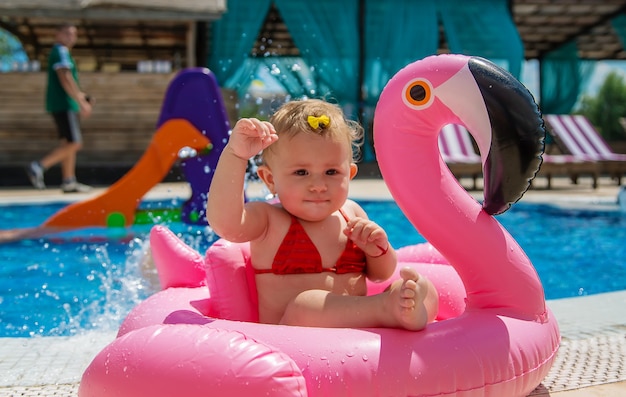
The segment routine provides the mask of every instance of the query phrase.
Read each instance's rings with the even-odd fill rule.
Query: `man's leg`
[[[59,163],[64,163],[68,157],[72,155],[72,153],[75,149],[72,148],[72,144],[68,142],[64,139],[61,139],[60,144],[39,161],[44,170],[47,170]],[[65,176],[65,172],[62,172],[64,178]]]
[[[81,149],[81,144],[73,143],[67,143],[65,154],[61,161],[62,176],[64,182],[70,182],[76,180],[75,170],[76,164],[76,160],[77,152]]]
[[[55,119],[59,128],[60,133],[65,140],[64,144],[57,148],[59,157],[55,158],[56,161],[61,163],[62,175],[62,183],[61,188],[64,193],[87,192],[91,190],[91,187],[77,182],[75,173],[76,169],[76,160],[78,151],[82,148],[82,136],[79,123],[78,114],[74,112],[64,112],[66,113],[55,114]]]
[[[33,185],[39,189],[45,189],[44,176],[45,171],[57,164],[61,162],[62,168],[62,173],[63,181],[71,180],[75,180],[75,173],[74,175],[76,154],[80,147],[80,144],[69,143],[64,139],[62,139],[58,146],[50,152],[39,161],[33,161],[26,167],[26,171]]]

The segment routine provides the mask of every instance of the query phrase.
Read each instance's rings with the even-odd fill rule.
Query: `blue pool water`
[[[144,225],[122,230],[85,229],[59,235],[27,240],[0,245],[0,337],[19,337],[59,335],[71,335],[90,329],[115,330],[131,308],[158,289],[155,271],[149,264],[147,236],[151,226]],[[519,203],[498,218],[523,248],[536,267],[549,299],[578,296],[626,289],[626,216],[616,209],[598,210],[567,209],[549,205]],[[424,242],[395,204],[389,201],[359,201],[371,218],[386,229],[394,246],[398,247]],[[42,205],[17,205],[0,207],[0,224],[2,228],[38,226],[65,204],[55,203]],[[169,227],[181,236],[186,243],[203,253],[216,238],[208,227],[169,223]],[[145,207],[177,207],[180,201],[144,202]]]

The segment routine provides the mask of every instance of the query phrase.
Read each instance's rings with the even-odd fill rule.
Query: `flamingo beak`
[[[505,212],[514,202],[518,201],[529,187],[541,164],[544,148],[545,128],[540,111],[528,89],[507,71],[485,59],[477,57],[470,57],[466,68],[462,69],[448,81],[437,88],[437,94],[473,136],[479,148],[483,164],[484,196],[483,207],[486,212],[493,215]],[[468,102],[473,103],[471,107],[466,106]],[[461,88],[464,95],[458,95]]]

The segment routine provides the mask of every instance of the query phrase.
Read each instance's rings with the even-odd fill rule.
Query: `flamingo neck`
[[[405,214],[413,224],[434,246],[439,239],[448,240],[450,228],[460,223],[471,222],[482,213],[482,206],[472,198],[456,180],[439,154],[437,137],[410,135],[402,136],[402,143],[396,143],[391,151],[385,153],[377,148],[377,153],[382,174],[392,194]]]
[[[499,307],[504,314],[536,318],[546,313],[542,287],[536,272],[524,252],[506,230],[473,199],[457,181],[441,158],[438,147],[437,136],[426,136],[399,133],[376,149],[382,175],[398,205],[417,230],[436,248],[442,253],[459,274],[464,283],[468,297],[468,309]]]

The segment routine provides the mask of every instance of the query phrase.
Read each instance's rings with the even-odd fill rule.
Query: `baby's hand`
[[[227,145],[234,154],[239,157],[246,160],[254,156],[273,143],[278,139],[276,132],[272,124],[266,121],[261,121],[255,118],[243,118],[238,121],[232,131]]]
[[[388,236],[382,227],[370,220],[358,217],[356,217],[347,222],[347,226],[344,230],[344,234],[350,239],[369,256],[376,257],[386,252],[389,246]]]

